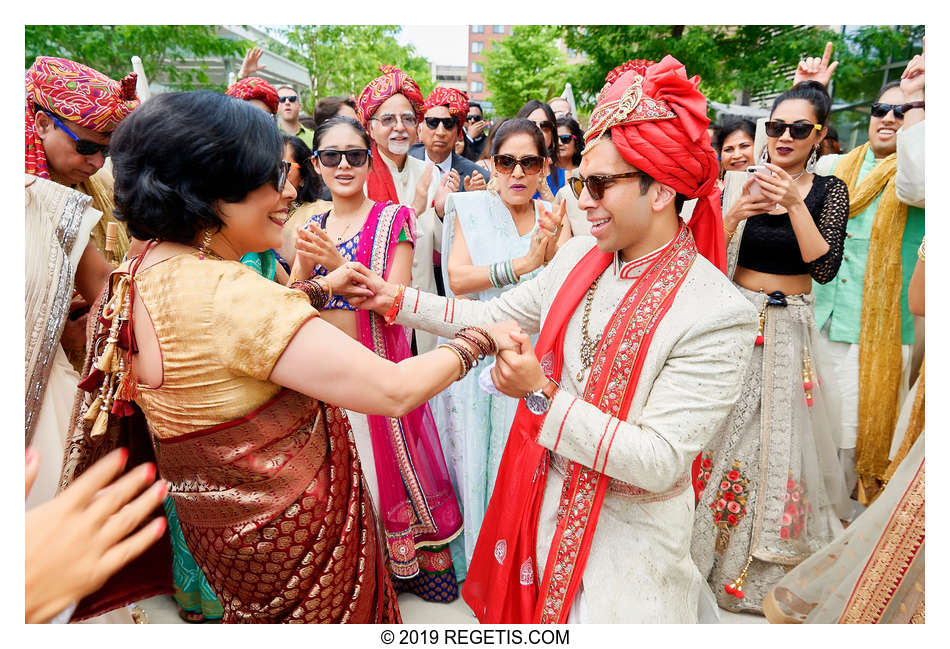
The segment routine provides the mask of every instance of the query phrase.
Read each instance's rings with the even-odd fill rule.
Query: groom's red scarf
[[[548,450],[536,443],[545,417],[531,414],[521,402],[511,430],[462,593],[481,623],[565,623],[590,552],[600,510],[610,479],[603,474],[613,437],[603,438],[592,469],[570,461],[558,509],[558,523],[539,587],[535,578],[537,530],[548,470]],[[668,310],[698,251],[689,229],[682,223],[678,234],[624,296],[605,328],[582,398],[623,422],[627,416],[653,333]],[[559,381],[563,366],[564,337],[569,320],[592,283],[610,264],[613,256],[594,248],[575,265],[553,302],[535,349],[548,376]]]

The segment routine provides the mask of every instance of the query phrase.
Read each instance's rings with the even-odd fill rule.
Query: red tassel
[[[803,381],[803,386],[804,390],[809,391],[813,390],[813,385],[812,381],[808,380],[804,382]]]
[[[740,599],[744,599],[745,593],[740,589],[736,589],[736,592],[733,593],[734,596]]]
[[[755,343],[756,346],[760,346],[764,344],[764,336],[760,334],[756,336]]]
[[[111,414],[121,417],[131,416],[135,413],[134,409],[128,401],[120,399],[115,399],[111,410]]]
[[[814,400],[812,397],[806,396],[806,403],[808,407],[812,407],[814,404]]]
[[[116,399],[127,401],[134,401],[137,395],[137,381],[131,370],[127,370],[123,376],[116,393]]]
[[[99,389],[105,377],[105,374],[97,368],[93,367],[93,368],[89,375],[78,384],[78,387],[82,390],[88,392],[93,392]]]

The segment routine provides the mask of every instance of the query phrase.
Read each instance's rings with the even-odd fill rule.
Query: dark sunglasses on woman
[[[440,123],[441,123],[446,130],[449,131],[456,129],[458,124],[457,118],[453,116],[448,117],[425,117],[424,120],[427,127],[433,131],[437,129]]]
[[[904,104],[888,104],[876,102],[871,104],[870,111],[871,116],[878,118],[883,118],[892,110],[896,119],[900,120],[904,120]]]
[[[366,164],[367,160],[371,155],[369,149],[351,149],[343,151],[339,150],[328,149],[324,150],[318,150],[315,155],[323,166],[328,167],[335,167],[339,166],[344,156],[349,166],[354,167],[361,167]]]
[[[576,198],[579,199],[585,185],[586,185],[588,192],[593,200],[599,200],[603,198],[605,189],[619,179],[636,177],[644,174],[644,172],[637,171],[618,174],[608,175],[593,175],[586,178],[582,177],[571,177],[567,180]]]
[[[801,123],[787,123],[780,121],[767,121],[765,124],[765,130],[768,137],[776,138],[782,136],[787,128],[792,138],[796,140],[803,140],[810,136],[812,132],[822,130],[821,124]]]
[[[78,154],[86,156],[94,155],[100,152],[106,157],[109,153],[109,144],[100,144],[96,142],[78,137],[59,119],[51,113],[47,113],[57,127],[67,134],[74,142],[75,149]]]
[[[539,129],[553,131],[554,127],[553,123],[549,120],[539,121],[535,122]]]
[[[558,138],[559,139],[561,143],[566,144],[570,142],[576,138],[573,134],[562,134],[564,135],[559,135]]]
[[[539,173],[543,164],[543,158],[536,155],[529,155],[518,158],[505,154],[500,154],[493,156],[495,167],[499,172],[507,175],[512,173],[519,164],[526,175],[533,175]]]

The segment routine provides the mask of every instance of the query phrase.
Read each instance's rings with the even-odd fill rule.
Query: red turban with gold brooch
[[[469,106],[468,98],[459,90],[447,87],[437,86],[425,101],[425,111],[437,106],[444,106],[448,108],[450,115],[456,118],[458,122],[458,132],[461,133],[463,127],[468,114]]]
[[[370,119],[382,103],[397,94],[402,94],[409,100],[418,119],[421,119],[424,112],[424,100],[420,89],[417,83],[403,71],[391,65],[380,65],[379,69],[384,73],[369,83],[360,94],[357,100],[357,111],[361,122],[367,128]]]
[[[590,119],[590,127],[585,136],[587,153],[608,129],[612,141],[625,161],[690,199],[699,199],[688,223],[701,254],[725,273],[726,267],[725,242],[718,185],[718,162],[707,132],[706,97],[698,90],[699,76],[688,78],[684,66],[669,54],[658,63],[642,60],[629,61],[609,73]]]

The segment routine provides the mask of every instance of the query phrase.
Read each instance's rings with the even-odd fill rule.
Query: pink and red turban
[[[625,161],[690,199],[699,198],[689,223],[699,251],[711,262],[725,272],[726,266],[725,244],[718,185],[718,162],[707,131],[706,98],[698,89],[699,77],[687,78],[684,65],[668,54],[658,63],[643,60],[629,61],[609,73],[590,120],[590,127],[585,136],[587,153],[609,129],[611,140]]]
[[[268,108],[272,114],[276,114],[279,103],[279,97],[277,91],[270,83],[263,79],[258,77],[247,77],[238,81],[227,88],[225,94],[232,97],[243,100],[248,101],[256,99],[262,101]]]
[[[131,73],[118,82],[85,65],[61,58],[40,56],[36,58],[35,62],[26,72],[26,104],[25,125],[26,173],[49,179],[49,171],[43,144],[35,129],[35,107],[45,110],[69,121],[99,133],[108,134],[140,104],[135,92],[136,74]]]
[[[357,111],[361,122],[367,128],[370,119],[382,103],[397,94],[402,94],[409,100],[418,119],[421,119],[424,113],[424,103],[421,91],[416,82],[401,70],[393,66],[380,64],[379,69],[384,73],[369,83],[360,94],[357,100]]]
[[[456,117],[458,121],[458,132],[461,133],[467,117],[469,108],[469,102],[467,96],[462,92],[456,89],[440,86],[436,86],[425,102],[424,107],[425,111],[437,106],[444,106],[448,108],[450,115]]]

